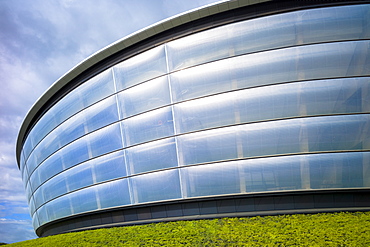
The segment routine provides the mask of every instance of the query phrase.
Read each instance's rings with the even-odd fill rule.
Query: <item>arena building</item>
[[[81,62],[53,84],[29,111],[20,129],[16,150],[18,163],[27,193],[36,235],[43,236],[79,230],[167,221],[223,217],[364,210],[370,210],[370,1],[299,1],[233,0],[222,2],[182,14],[158,23],[114,43]]]

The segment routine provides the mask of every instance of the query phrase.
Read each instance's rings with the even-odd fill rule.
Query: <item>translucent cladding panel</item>
[[[114,93],[115,93],[115,89],[113,79],[113,73],[112,69],[109,69],[97,75],[85,82],[83,84],[73,91],[75,93],[79,93],[82,101],[83,101],[85,107],[86,107]]]
[[[25,158],[26,161],[27,159],[35,145],[33,142],[33,140],[30,136],[32,131],[33,131],[32,129],[30,133],[27,137],[24,142],[22,150],[24,154]]]
[[[39,152],[49,154],[57,149],[51,147],[54,146],[47,143],[58,143],[60,147],[65,145],[89,132],[96,130],[118,120],[118,114],[117,105],[114,96],[109,98],[91,106],[82,111],[70,118],[59,126],[47,136],[45,138],[36,148]],[[39,146],[44,147],[44,150],[39,150]]]
[[[70,93],[66,96],[53,107],[52,110],[58,119],[57,123],[60,123],[79,111],[108,96],[115,92],[114,87],[112,71],[110,69],[97,75],[85,82]]]
[[[369,122],[370,120],[370,115],[347,115],[343,116],[335,116],[319,117],[274,121],[249,124],[206,131],[180,136],[178,137],[179,155],[182,165],[192,164],[239,158],[244,157],[251,157],[281,154],[309,152],[316,152],[338,150],[357,150],[368,149],[370,142]]]
[[[125,137],[125,142],[128,146],[136,144],[147,141],[149,141],[164,137],[174,135],[174,129],[172,115],[172,107],[166,107],[138,115],[123,121],[122,124],[124,129]]]
[[[361,150],[363,143],[368,143],[370,136],[368,129],[369,120],[369,115],[351,115],[347,116],[339,116],[319,117],[287,120],[267,122],[240,126],[241,135],[243,142],[243,156],[248,157],[269,155],[278,154],[308,152],[316,152],[338,150]]]
[[[61,198],[66,197],[71,201],[72,206],[73,214],[76,214],[90,211],[98,209],[98,201],[95,187],[89,187],[66,195]]]
[[[301,83],[299,87],[301,91],[297,96],[299,97],[299,103],[301,114],[312,115],[335,113],[352,113],[369,112],[370,108],[370,84],[370,77],[363,77],[361,78],[349,78],[307,82]]]
[[[227,127],[229,128],[218,129],[212,130],[196,133],[180,136],[178,136],[179,160],[180,164],[184,165],[202,163],[207,162],[221,160],[233,159],[238,157],[238,152],[241,152],[240,148],[241,146],[241,141],[238,135],[238,127]]]
[[[298,190],[307,188],[303,186],[305,181],[304,178],[309,175],[304,172],[309,172],[304,166],[305,155],[301,155],[297,156],[287,156],[245,160],[240,162],[239,172],[240,180],[240,193],[251,192],[274,191],[285,190]]]
[[[38,208],[45,203],[45,199],[44,196],[42,187],[41,189],[40,189],[41,188],[37,189],[33,195],[34,199],[35,207]]]
[[[37,162],[37,156],[36,158],[37,154],[35,153],[31,153],[31,154],[27,160],[26,162],[26,166],[29,173],[30,175],[32,172],[40,163]]]
[[[87,159],[91,158],[91,150],[89,144],[88,136],[84,137],[79,139],[62,148],[51,156],[52,157],[57,154],[61,154],[59,155],[63,157],[63,169],[66,169],[82,162],[87,160]]]
[[[46,206],[43,206],[39,208],[36,212],[37,218],[38,216],[39,225],[42,225],[48,222],[49,220],[46,209]]]
[[[193,197],[213,195],[229,194],[240,193],[240,188],[238,162],[230,162],[228,163],[219,163],[215,164],[194,166],[192,167],[181,168],[181,175],[183,183],[185,183],[186,193],[186,197]]]
[[[305,43],[310,42],[329,41],[357,39],[365,39],[370,37],[370,26],[368,25],[370,18],[369,14],[370,8],[370,4],[365,4],[363,5],[352,5],[328,8],[317,9],[302,11],[295,13],[294,12],[296,20],[301,22],[295,26],[299,28],[297,31],[297,37],[302,37],[302,41]]]
[[[123,179],[105,183],[95,186],[99,199],[100,204],[100,208],[104,209],[105,208],[115,207],[125,205],[131,204],[130,197],[128,183],[128,179]]]
[[[130,174],[133,174],[161,169],[177,166],[176,144],[174,138],[171,138],[163,140],[147,143],[130,148],[126,149],[130,170]]]
[[[126,175],[124,161],[122,152],[118,152],[100,158],[94,159],[71,168],[61,173],[49,180],[40,187],[39,188],[36,193],[38,195],[42,195],[42,203],[50,200],[56,197],[66,193],[72,191],[106,180],[124,176]]]
[[[310,187],[313,189],[336,188],[343,188],[364,187],[368,186],[369,179],[366,173],[369,167],[370,153],[366,152],[354,152],[352,153],[341,153],[327,154],[311,155],[307,157],[306,162],[309,166],[310,176]]]
[[[30,198],[29,207],[30,215],[33,216],[36,210],[34,202],[33,197]]]
[[[29,175],[27,169],[28,168],[24,168],[22,174],[22,180],[24,187],[26,187],[26,183],[27,183],[29,179]]]
[[[44,136],[56,126],[58,125],[54,116],[55,112],[52,110],[48,110],[42,117],[33,127],[25,140],[24,149],[25,158],[29,158],[28,157],[31,153],[33,149]]]
[[[93,157],[97,157],[97,156],[123,148],[121,133],[121,131],[119,123],[115,123],[117,124],[114,124],[99,130],[90,134],[85,137],[87,139],[89,150],[89,154]]]
[[[66,182],[68,187],[68,191],[73,191],[93,184],[94,182],[93,176],[94,176],[92,169],[92,165],[91,162],[86,162],[75,166],[61,174],[64,178]]]
[[[103,127],[109,124],[119,120],[118,113],[116,98],[113,96],[94,105],[88,108],[84,111],[81,114],[81,119],[85,119],[85,123],[87,128],[88,133]]]
[[[302,151],[303,147],[301,147],[301,140],[304,136],[303,127],[305,123],[305,120],[301,121],[300,119],[276,121],[246,125],[240,127],[242,142],[242,156],[247,157],[270,155],[275,154],[294,153],[298,153]]]
[[[28,204],[33,193],[31,192],[33,192],[29,181],[26,185],[25,189],[28,202]]]
[[[61,173],[49,180],[45,183],[40,186],[35,193],[35,197],[37,197],[36,195],[40,194],[43,198],[43,202],[41,202],[41,204],[57,197],[68,192],[68,186],[67,182],[66,177],[63,173]],[[40,201],[37,201],[37,206],[40,206]]]
[[[145,202],[166,200],[180,198],[181,196],[179,174],[177,170],[169,170],[165,171],[162,171],[141,175],[130,178],[132,186],[132,191],[135,203],[140,203]]]
[[[123,151],[119,151],[111,154],[105,155],[101,157],[99,157],[88,162],[91,167],[92,165],[92,168],[95,174],[95,178],[97,183],[99,182],[106,181],[112,179],[123,177],[127,175],[125,161],[124,153]]]
[[[34,229],[37,229],[40,225],[38,218],[38,216],[36,212],[32,217],[32,224]]]
[[[31,131],[28,138],[32,138],[32,146],[34,146],[54,128],[68,118],[79,111],[88,106],[109,95],[114,93],[114,87],[112,74],[112,70],[108,70],[100,74],[87,81],[83,84],[65,96],[50,109],[44,114]]]
[[[79,139],[64,147],[61,151],[64,157],[65,168],[68,168],[94,157],[122,148],[122,143],[120,133],[120,128],[118,122],[117,124],[111,125],[96,131]]]
[[[32,187],[36,189],[38,186],[47,180],[51,177],[60,172],[63,171],[64,163],[63,157],[59,152],[57,153],[56,153],[51,156],[46,160],[31,174],[30,181],[32,185]]]
[[[180,69],[224,58],[247,53],[288,46],[322,42],[369,38],[370,34],[369,19],[369,14],[370,5],[356,5],[298,11],[265,17],[231,24],[198,33],[179,39],[172,41],[167,44],[170,71]]]
[[[25,164],[25,160],[24,156],[23,152],[24,154],[23,148],[20,153],[19,162],[19,166],[21,174],[23,174]]]
[[[165,74],[167,70],[164,46],[162,45],[155,48],[149,50],[126,60],[119,64],[113,67],[116,82],[117,86],[117,90],[121,90],[136,84],[156,77]]]
[[[192,131],[233,124],[240,122],[240,115],[237,110],[237,98],[240,94],[237,92],[233,92],[231,93],[227,93],[194,100],[188,101],[174,105],[174,110],[175,124],[177,133],[184,133]]]
[[[69,216],[73,214],[73,210],[71,206],[71,202],[69,194],[65,196],[61,197],[49,202],[39,209],[45,208],[43,209],[46,210],[47,217],[47,221],[51,221],[64,217]]]
[[[367,48],[370,41],[353,41],[302,46],[263,52],[231,58],[210,63],[179,71],[170,75],[171,88],[174,101],[181,101],[203,96],[232,90],[285,82],[327,78],[349,77],[366,75],[370,75],[370,52]]]
[[[305,121],[307,138],[302,137],[301,142],[303,143],[307,142],[310,151],[339,150],[357,150],[368,149],[370,146],[370,133],[369,129],[370,119],[370,115],[351,115],[349,116],[337,116],[317,118],[309,119]]]
[[[118,96],[119,101],[120,105],[122,119],[145,111],[146,111],[162,106],[167,105],[171,103],[168,83],[167,76],[163,76],[144,83],[123,91]]]

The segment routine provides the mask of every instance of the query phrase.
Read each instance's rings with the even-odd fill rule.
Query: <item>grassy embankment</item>
[[[370,212],[358,212],[354,213],[343,213],[303,215],[290,215],[246,218],[230,218],[209,220],[183,221],[134,226],[94,230],[64,234],[11,244],[9,247],[48,246],[54,247],[65,246],[186,246],[337,246],[351,246],[355,247],[370,246]]]

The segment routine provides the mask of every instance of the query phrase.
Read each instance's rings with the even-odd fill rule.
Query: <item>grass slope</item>
[[[230,218],[207,220],[183,221],[103,229],[57,235],[7,245],[11,247],[44,246],[60,247],[69,246],[191,246],[337,246],[370,246],[370,212],[356,212],[354,213],[335,213],[304,215],[289,215],[245,218]]]

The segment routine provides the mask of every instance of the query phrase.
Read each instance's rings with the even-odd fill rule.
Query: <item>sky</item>
[[[24,118],[35,101],[61,76],[84,59],[113,42],[147,26],[172,16],[204,5],[214,3],[218,0],[67,0],[0,0],[0,146],[0,242],[11,243],[37,238],[34,232],[26,199],[26,195],[16,161],[15,149],[18,132]]]

